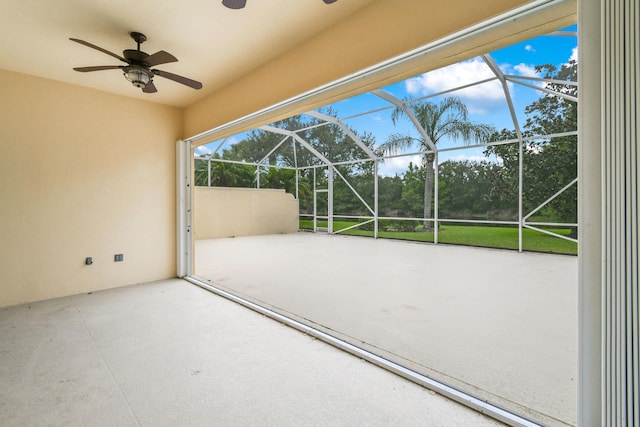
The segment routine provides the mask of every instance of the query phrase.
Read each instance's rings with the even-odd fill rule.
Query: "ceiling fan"
[[[157,65],[179,61],[174,56],[167,52],[162,50],[150,55],[140,50],[140,45],[148,39],[144,34],[137,32],[131,32],[130,35],[137,44],[137,49],[125,49],[122,56],[118,55],[100,47],[80,39],[70,38],[73,41],[97,50],[109,55],[127,64],[128,65],[117,65],[78,67],[72,69],[81,72],[89,72],[114,69],[121,69],[124,73],[125,78],[136,87],[141,88],[143,93],[156,93],[157,89],[154,84],[153,79],[156,75],[182,84],[195,89],[202,89],[202,83],[179,75],[156,69],[150,69]]]
[[[241,9],[245,7],[246,5],[247,0],[222,0],[222,4],[227,7],[231,9]],[[325,4],[331,4],[337,1],[338,0],[323,0]]]

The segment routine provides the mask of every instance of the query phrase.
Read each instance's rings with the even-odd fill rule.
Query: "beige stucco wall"
[[[0,306],[4,306],[170,277],[176,274],[175,247],[175,142],[181,135],[183,122],[181,110],[113,95],[57,82],[0,70]],[[114,263],[113,258],[116,253],[124,253],[124,262]],[[94,258],[94,265],[84,266],[85,256]]]
[[[298,201],[291,195],[283,190],[211,187],[197,187],[194,192],[194,236],[195,240],[227,237],[287,233],[296,232],[298,228]]]

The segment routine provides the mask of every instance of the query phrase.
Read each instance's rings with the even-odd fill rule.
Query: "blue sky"
[[[571,59],[577,59],[577,36],[541,36],[489,53],[505,74],[525,76],[535,76],[535,65],[552,64],[557,67]],[[482,58],[478,57],[407,79],[381,89],[400,99],[415,98],[431,95],[463,85],[476,82],[494,76]],[[391,106],[388,102],[370,93],[367,93],[335,103],[330,106],[348,125],[359,133],[370,132],[376,137],[376,144],[381,144],[393,133],[419,135],[408,120],[402,120],[394,125],[391,120],[391,108],[352,118],[348,117],[366,112]],[[470,120],[477,122],[491,124],[498,129],[506,128],[514,129],[501,84],[496,80],[453,92],[447,96],[459,96],[467,106]],[[509,89],[520,123],[524,122],[524,108],[542,94],[539,91],[509,82]],[[385,176],[403,172],[410,161],[419,161],[419,156],[388,159],[380,169]],[[467,149],[442,153],[439,158],[441,162],[450,159],[461,160],[465,159],[476,160],[483,158],[482,149]],[[204,153],[216,147],[219,143],[213,143],[196,149],[197,154]],[[442,148],[457,145],[450,141],[441,141],[438,146]],[[242,139],[242,135],[236,135],[228,140],[225,146]],[[576,26],[567,28],[561,31],[576,31]],[[443,97],[433,97],[430,101],[437,102]]]

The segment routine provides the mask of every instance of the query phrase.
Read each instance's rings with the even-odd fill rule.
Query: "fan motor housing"
[[[132,63],[137,63],[141,65],[144,64],[144,61],[149,55],[145,52],[139,50],[131,49],[127,49],[123,51],[123,56]]]

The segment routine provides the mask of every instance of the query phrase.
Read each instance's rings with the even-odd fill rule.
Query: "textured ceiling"
[[[248,0],[246,8],[239,10],[226,9],[219,0],[138,0],[134,1],[116,0],[21,0],[3,2],[0,18],[0,68],[174,106],[185,107],[288,50],[366,6],[371,0],[340,0],[328,6],[321,0]],[[158,93],[144,94],[125,80],[119,69],[86,73],[73,71],[73,67],[101,65],[123,65],[117,59],[85,46],[70,41],[69,37],[81,39],[120,55],[124,49],[135,49],[135,42],[128,36],[131,31],[143,32],[149,39],[140,48],[151,55],[162,49],[176,56],[180,62],[160,65],[156,68],[201,81],[205,86],[198,91],[159,77],[154,78]]]

